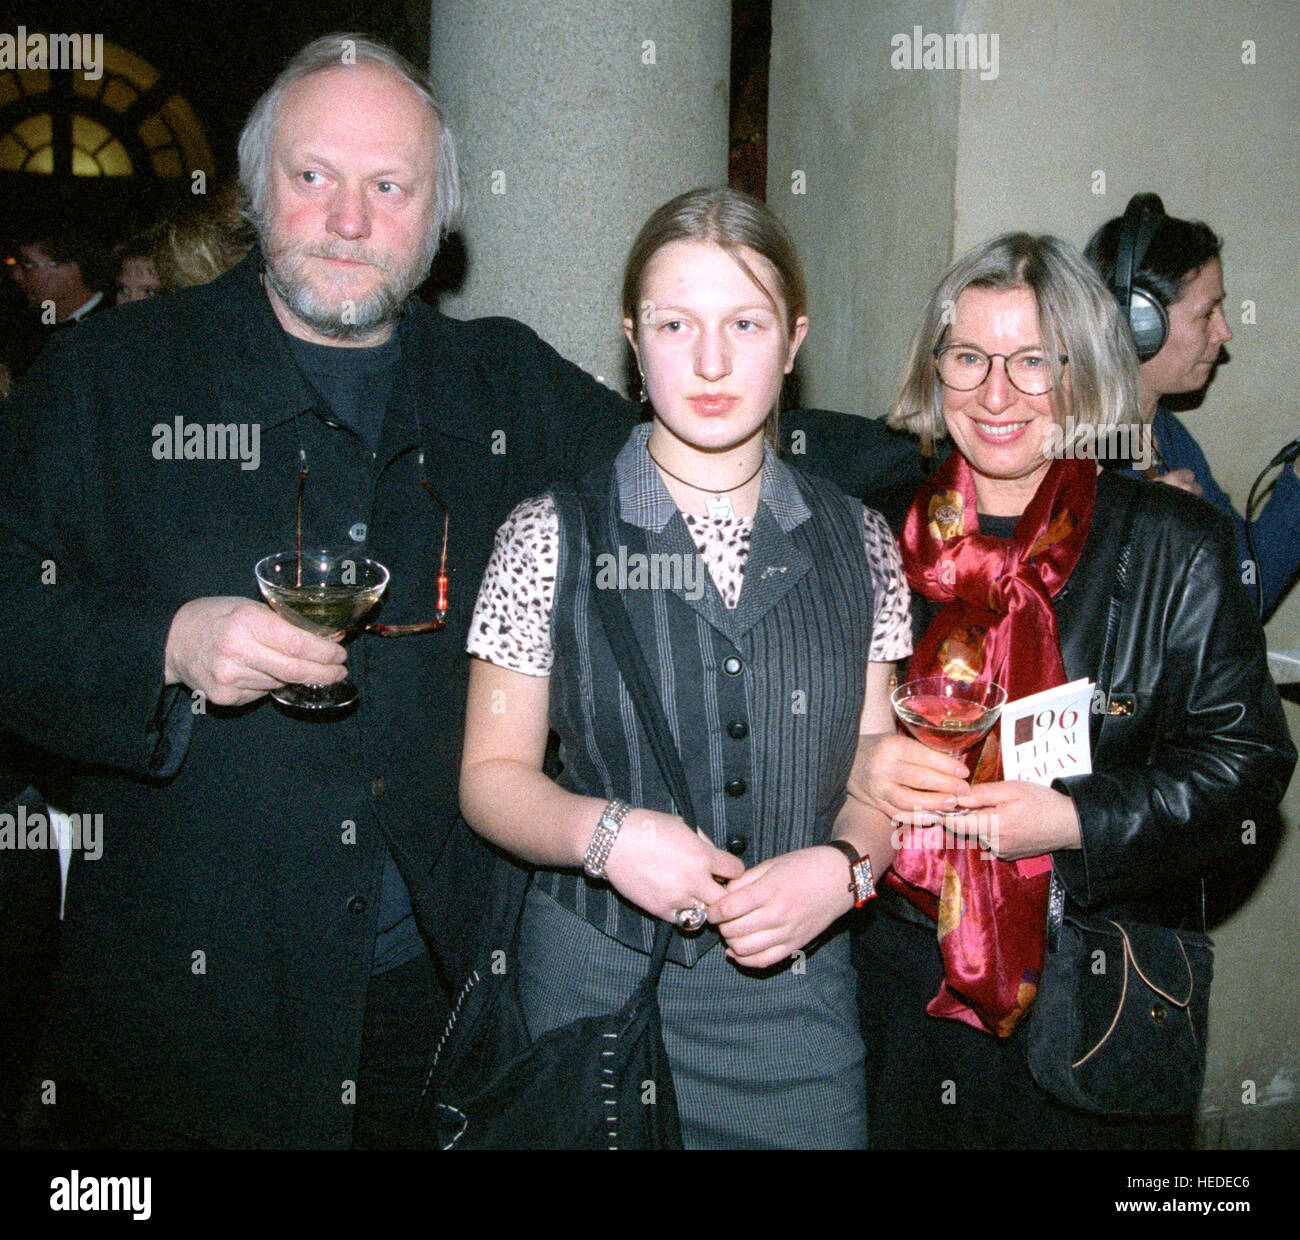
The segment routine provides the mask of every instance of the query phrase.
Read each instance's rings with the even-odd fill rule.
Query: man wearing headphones
[[[1206,386],[1232,333],[1225,319],[1221,240],[1206,224],[1169,217],[1155,194],[1140,194],[1130,200],[1124,216],[1111,219],[1092,236],[1084,252],[1117,297],[1131,327],[1140,362],[1139,385],[1142,417],[1152,428],[1156,464],[1149,475],[1203,497],[1234,518],[1245,585],[1258,578],[1264,616],[1270,612],[1300,567],[1300,457],[1282,472],[1269,501],[1252,528],[1255,556],[1247,543],[1245,520],[1236,512],[1228,495],[1215,481],[1203,453],[1184,424],[1162,402],[1167,395],[1197,392]],[[1252,575],[1247,575],[1247,563],[1256,559]]]

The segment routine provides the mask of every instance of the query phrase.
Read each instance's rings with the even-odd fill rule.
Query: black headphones
[[[1132,197],[1126,208],[1117,242],[1114,279],[1112,290],[1130,327],[1139,360],[1143,362],[1155,356],[1160,350],[1168,336],[1168,319],[1165,307],[1157,296],[1133,285],[1134,273],[1139,270],[1151,240],[1166,217],[1161,199],[1156,194],[1139,194]]]

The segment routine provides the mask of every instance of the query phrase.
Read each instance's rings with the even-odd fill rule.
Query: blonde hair
[[[953,261],[934,289],[914,336],[887,424],[917,434],[926,453],[947,433],[943,413],[943,390],[935,368],[935,352],[948,334],[956,301],[968,287],[1000,290],[1027,289],[1034,294],[1043,346],[1053,370],[1053,406],[1058,424],[1071,414],[1077,427],[1099,427],[1139,421],[1136,353],[1114,298],[1093,269],[1072,246],[1056,237],[1015,232],[996,236]],[[1060,354],[1068,357],[1068,382],[1064,382]]]
[[[198,200],[175,219],[162,226],[160,235],[152,253],[153,266],[163,288],[169,291],[208,283],[234,266],[246,255],[254,240],[253,228],[241,217],[235,188],[227,187],[216,192],[210,198]]]

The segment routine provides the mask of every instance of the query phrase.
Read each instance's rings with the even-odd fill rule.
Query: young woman
[[[594,572],[583,519],[574,500],[547,494],[520,505],[500,530],[471,627],[472,667],[461,790],[462,812],[479,833],[537,867],[522,923],[520,977],[531,1034],[619,1007],[641,975],[660,918],[679,926],[658,990],[687,1147],[862,1147],[866,1140],[863,1057],[843,915],[866,896],[866,860],[879,873],[890,861],[886,816],[843,797],[860,732],[892,727],[886,686],[895,660],[909,652],[908,597],[894,540],[882,518],[827,484],[784,465],[768,441],[782,384],[807,330],[803,278],[789,236],[767,208],[736,190],[689,192],[654,212],[631,248],[623,288],[624,328],[639,365],[654,418],[634,431],[611,468],[592,478],[627,570],[619,584],[685,766],[697,818],[694,831],[676,815],[591,606],[591,590],[617,584]],[[554,782],[541,771],[549,728],[559,734],[564,771]],[[634,575],[636,564],[669,566],[677,581]]]

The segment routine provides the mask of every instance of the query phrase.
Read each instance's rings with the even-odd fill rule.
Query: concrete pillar
[[[902,6],[863,4],[858,0],[784,0],[774,5],[770,80],[767,202],[791,229],[809,275],[811,327],[799,361],[801,404],[872,416],[886,413],[923,299],[951,255],[960,91],[959,75],[899,71],[891,66],[891,38],[921,23],[928,30],[953,30],[959,4],[930,0]]]
[[[653,209],[686,188],[725,183],[727,173],[730,0],[613,3],[599,0],[432,0],[430,74],[461,141],[467,210],[464,227],[469,266],[462,290],[443,299],[442,309],[458,318],[502,313],[523,320],[579,365],[621,388],[625,354],[618,298],[623,261],[638,228]]]

